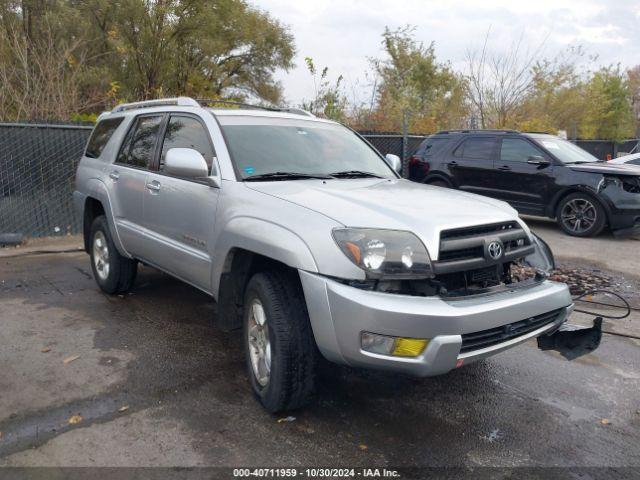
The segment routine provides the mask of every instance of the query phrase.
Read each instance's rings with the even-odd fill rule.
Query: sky
[[[519,1],[497,0],[452,0],[444,1],[420,0],[249,0],[255,5],[287,25],[294,37],[297,51],[294,68],[288,72],[278,72],[276,77],[284,86],[285,97],[290,105],[299,105],[303,99],[314,98],[313,80],[305,66],[304,57],[312,57],[318,70],[328,66],[330,77],[344,76],[345,93],[351,100],[366,101],[371,94],[372,74],[368,58],[382,56],[381,35],[386,25],[393,29],[409,24],[415,26],[415,38],[427,44],[435,42],[437,60],[450,62],[456,70],[463,71],[466,66],[465,57],[468,50],[480,48],[489,30],[489,49],[496,52],[504,51],[520,39],[525,47],[534,50],[542,45],[544,56],[551,58],[573,46],[581,45],[588,55],[597,55],[597,60],[588,67],[620,63],[624,68],[640,64],[640,0],[535,0]]]

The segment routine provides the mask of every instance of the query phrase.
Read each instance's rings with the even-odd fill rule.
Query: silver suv
[[[138,261],[157,268],[211,295],[218,302],[217,325],[226,330],[242,328],[251,387],[265,408],[272,412],[299,407],[313,394],[320,357],[342,364],[388,370],[419,376],[437,375],[497,353],[529,339],[555,331],[567,319],[573,304],[566,285],[547,280],[540,271],[527,276],[521,259],[532,254],[544,259],[544,249],[511,207],[501,201],[401,179],[397,173],[399,158],[382,155],[350,129],[301,111],[248,108],[206,108],[188,97],[121,105],[100,117],[77,170],[74,204],[83,219],[85,249],[90,255],[94,276],[100,288],[110,294],[126,292],[134,285]]]

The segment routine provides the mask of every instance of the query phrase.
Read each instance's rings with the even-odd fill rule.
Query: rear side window
[[[501,161],[520,162],[526,162],[532,156],[544,156],[542,152],[528,141],[521,139],[503,139],[502,141],[500,157]]]
[[[172,116],[167,126],[162,148],[162,152],[160,160],[160,171],[164,170],[164,161],[168,150],[172,148],[191,148],[201,153],[210,169],[214,154],[209,137],[202,124],[195,118],[183,116]]]
[[[434,137],[426,140],[421,148],[420,155],[423,157],[429,157],[438,152],[442,149],[442,147],[448,143],[449,139],[442,137]]]
[[[138,117],[133,128],[130,129],[124,141],[118,156],[117,162],[139,168],[149,168],[152,162],[159,129],[163,119],[162,115],[150,116]]]
[[[496,137],[473,137],[465,140],[458,146],[454,152],[454,156],[463,158],[489,160],[493,157],[496,141]]]
[[[116,118],[106,119],[99,122],[94,129],[89,140],[85,153],[85,156],[92,158],[98,158],[101,154],[112,135],[120,124],[122,123],[123,118]]]

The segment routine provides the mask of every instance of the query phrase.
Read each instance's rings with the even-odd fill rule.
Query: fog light
[[[428,341],[424,339],[402,338],[397,338],[395,347],[393,351],[393,356],[400,356],[415,357],[421,354],[427,345]]]
[[[429,340],[424,339],[395,337],[380,335],[368,332],[361,332],[361,346],[364,351],[385,355],[389,355],[407,357],[417,357],[423,352]]]

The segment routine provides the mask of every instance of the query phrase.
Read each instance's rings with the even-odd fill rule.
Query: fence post
[[[401,157],[402,165],[402,171],[401,176],[406,179],[408,176],[407,153],[408,151],[408,128],[407,113],[406,109],[403,110],[402,131],[402,153]]]

